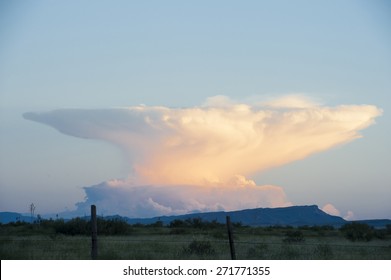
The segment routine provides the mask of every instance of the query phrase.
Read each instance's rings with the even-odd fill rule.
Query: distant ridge
[[[306,225],[310,226],[317,225],[329,225],[340,226],[346,223],[346,221],[340,217],[330,215],[322,211],[315,205],[311,205],[309,206],[296,206],[276,208],[260,208],[226,212],[222,211],[218,212],[196,213],[176,216],[165,216],[143,219],[136,219],[128,218],[127,222],[131,224],[150,224],[159,221],[163,222],[163,224],[168,224],[175,220],[184,220],[188,219],[199,218],[205,221],[216,221],[220,223],[225,223],[227,214],[231,217],[231,221],[241,223],[242,225],[255,226],[271,226],[275,225],[288,226],[302,226]]]
[[[375,228],[383,228],[387,226],[385,225],[391,225],[391,220],[389,219],[375,219],[371,220],[360,220],[354,221],[354,222],[366,224]]]
[[[259,208],[242,210],[225,212],[224,211],[214,212],[196,213],[172,216],[163,216],[151,218],[130,218],[117,215],[105,216],[104,219],[121,219],[130,224],[152,224],[159,221],[166,225],[175,220],[182,220],[199,218],[205,221],[216,221],[220,223],[225,223],[227,214],[231,217],[231,221],[235,223],[240,223],[249,226],[295,226],[316,226],[329,225],[337,227],[354,221],[347,221],[340,217],[327,214],[315,205],[308,205],[306,206],[297,206],[274,208]],[[31,217],[21,214],[13,212],[0,212],[0,223],[4,224],[18,221],[27,222],[31,222]],[[362,220],[354,222],[364,223],[377,228],[382,228],[391,223],[391,219],[375,219],[371,220]],[[90,219],[90,216],[84,216],[83,219]]]
[[[34,222],[36,218],[31,218],[31,216],[25,216],[19,213],[11,212],[0,212],[0,223],[6,224],[12,222],[16,222],[20,221],[21,222],[30,222],[33,220]]]

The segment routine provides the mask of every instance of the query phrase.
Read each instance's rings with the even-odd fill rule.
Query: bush
[[[186,225],[186,224],[183,220],[175,219],[174,221],[170,222],[169,226],[170,228],[185,227]]]
[[[98,230],[98,234],[109,235],[125,235],[131,233],[131,226],[125,221],[121,219],[117,218],[113,219],[106,220],[102,219],[98,219],[97,222]]]
[[[183,253],[187,254],[188,255],[192,255],[194,254],[200,257],[206,257],[215,255],[216,253],[213,247],[210,242],[211,241],[204,241],[194,240],[187,246],[183,248]]]
[[[374,237],[381,240],[385,240],[387,236],[387,230],[385,229],[378,229],[374,230]]]
[[[387,224],[386,227],[387,234],[391,234],[391,224]]]
[[[59,233],[67,235],[87,235],[91,234],[91,228],[90,224],[87,220],[80,218],[75,218],[66,222],[63,220],[56,220],[53,225],[55,229],[56,233]]]
[[[262,243],[257,245],[253,247],[250,247],[247,251],[247,259],[266,259],[269,253],[269,248],[268,244]]]
[[[298,230],[294,230],[296,231],[288,231],[285,235],[285,239],[284,237],[283,242],[288,243],[292,243],[303,242],[304,240],[304,236],[302,232]]]
[[[366,224],[354,222],[352,223],[346,224],[340,228],[340,231],[343,232],[346,238],[351,241],[364,241],[368,242],[369,241],[373,238],[374,234],[374,229],[368,225]]]
[[[185,228],[196,229],[207,230],[225,228],[225,224],[220,223],[215,220],[211,221],[204,221],[200,218],[189,218],[185,220],[181,220],[177,219],[171,222],[168,226],[170,228]]]
[[[171,230],[170,228],[169,234],[178,235],[186,234],[190,234],[191,232],[191,231],[185,228],[172,228]]]
[[[327,244],[321,244],[317,245],[314,251],[315,257],[317,259],[326,260],[333,259],[334,255],[331,246]]]

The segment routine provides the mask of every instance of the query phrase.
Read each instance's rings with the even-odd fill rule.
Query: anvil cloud
[[[125,152],[133,168],[133,176],[132,183],[127,182],[121,187],[129,188],[142,185],[165,186],[161,188],[172,194],[174,200],[181,196],[178,191],[169,190],[166,186],[192,186],[190,193],[195,197],[206,188],[232,188],[232,178],[242,178],[267,169],[283,165],[348,142],[360,137],[359,131],[374,123],[375,118],[381,114],[381,110],[371,105],[344,105],[333,107],[321,106],[302,96],[287,96],[279,99],[251,104],[235,102],[224,96],[209,98],[203,106],[188,108],[178,108],[138,106],[122,108],[98,109],[63,109],[42,113],[25,113],[24,118],[51,126],[65,134],[77,137],[103,140],[118,146]],[[215,200],[228,199],[214,193]],[[240,189],[244,192],[248,191],[248,183]],[[166,199],[164,207],[169,210],[170,204]],[[290,204],[286,200],[279,204]],[[234,184],[238,190],[240,184]]]

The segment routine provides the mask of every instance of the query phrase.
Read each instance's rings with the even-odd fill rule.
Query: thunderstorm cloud
[[[85,187],[87,198],[85,203],[95,200],[110,208],[110,203],[114,203],[118,209],[122,208],[135,215],[165,214],[201,210],[222,210],[268,206],[282,206],[290,204],[281,188],[274,186],[259,186],[245,178],[261,171],[288,163],[351,141],[360,137],[360,131],[373,124],[376,117],[383,112],[374,105],[343,105],[332,107],[323,106],[303,96],[286,96],[278,99],[261,102],[247,103],[236,102],[224,96],[211,97],[201,106],[189,108],[171,108],[159,106],[139,106],[103,109],[63,109],[40,113],[25,113],[24,118],[48,125],[65,134],[77,137],[102,140],[118,146],[126,155],[132,167],[132,180],[123,180],[116,183],[109,181],[96,186]]]

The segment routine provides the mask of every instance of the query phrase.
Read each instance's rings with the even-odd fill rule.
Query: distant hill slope
[[[220,223],[225,223],[227,214],[231,217],[231,222],[239,222],[243,225],[256,226],[287,225],[293,226],[314,225],[331,225],[340,226],[347,222],[340,217],[330,215],[322,211],[315,204],[310,206],[297,206],[278,208],[260,208],[226,212],[219,212],[197,213],[177,216],[164,216],[146,219],[134,219],[128,218],[126,222],[133,224],[137,223],[146,224],[150,224],[159,221],[167,224],[174,220],[182,220],[196,218],[200,218],[205,221],[211,221],[215,220]]]
[[[220,223],[225,223],[227,214],[231,217],[231,221],[241,223],[242,225],[255,226],[272,226],[276,225],[285,226],[294,226],[294,227],[307,225],[312,226],[331,225],[337,227],[352,221],[346,221],[340,217],[327,214],[315,205],[308,206],[297,206],[278,208],[262,208],[250,209],[226,212],[222,211],[218,212],[196,213],[174,216],[163,216],[151,218],[133,218],[123,217],[116,215],[103,217],[106,219],[122,219],[131,224],[151,224],[160,221],[164,224],[168,224],[175,220],[184,220],[188,219],[199,218],[205,221],[216,221]],[[30,222],[32,217],[12,212],[0,212],[0,223],[4,224],[17,221]],[[378,219],[374,220],[363,220],[355,222],[365,223],[376,228],[382,228],[391,223],[391,219]],[[90,219],[89,215],[82,218],[85,219]]]
[[[356,222],[366,224],[375,228],[384,228],[388,225],[391,225],[391,220],[389,219],[374,219],[372,220],[358,220],[353,222]]]
[[[5,224],[7,223],[20,221],[21,222],[30,222],[32,221],[31,216],[25,216],[19,213],[11,212],[0,212],[0,223]],[[35,220],[35,218],[32,219]]]

